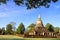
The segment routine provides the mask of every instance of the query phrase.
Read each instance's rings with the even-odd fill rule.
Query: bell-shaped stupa
[[[34,27],[43,27],[43,25],[40,14],[39,13],[38,18],[36,22],[36,26]]]

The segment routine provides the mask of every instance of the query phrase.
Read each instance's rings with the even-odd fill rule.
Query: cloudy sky
[[[41,15],[41,19],[42,19],[44,25],[46,25],[46,23],[49,23],[56,27],[60,27],[60,0],[59,1],[55,3],[51,3],[50,7],[48,8],[42,7],[35,9],[28,10],[25,8],[27,7],[21,6],[14,5],[16,4],[12,2],[14,1],[10,1],[6,4],[4,4],[0,5],[0,27],[6,27],[7,24],[11,22],[15,22],[16,24],[16,28],[22,21],[26,28],[29,24],[34,23],[35,23],[37,19],[39,13]]]

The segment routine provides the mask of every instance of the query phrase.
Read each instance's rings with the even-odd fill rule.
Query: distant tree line
[[[11,35],[20,34],[24,34],[25,31],[28,31],[34,28],[35,26],[35,24],[31,23],[33,24],[30,24],[26,29],[23,23],[20,23],[18,27],[16,28],[17,27],[13,28],[13,27],[12,23],[14,22],[7,24],[5,29],[5,27],[0,28],[0,35]],[[45,28],[51,32],[59,33],[60,28],[58,27],[54,27],[52,24],[48,23],[45,25]],[[14,30],[12,29],[16,29]]]

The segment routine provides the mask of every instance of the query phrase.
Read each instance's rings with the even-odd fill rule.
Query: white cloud
[[[0,13],[0,17],[7,17],[9,15],[5,13]]]

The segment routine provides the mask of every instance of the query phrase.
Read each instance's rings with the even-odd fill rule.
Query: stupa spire
[[[36,22],[36,26],[34,27],[43,27],[43,25],[40,14],[38,14],[38,18]]]
[[[38,14],[38,15],[38,19],[40,22],[41,18],[40,14]]]
[[[40,14],[38,14],[38,18],[41,18]]]

